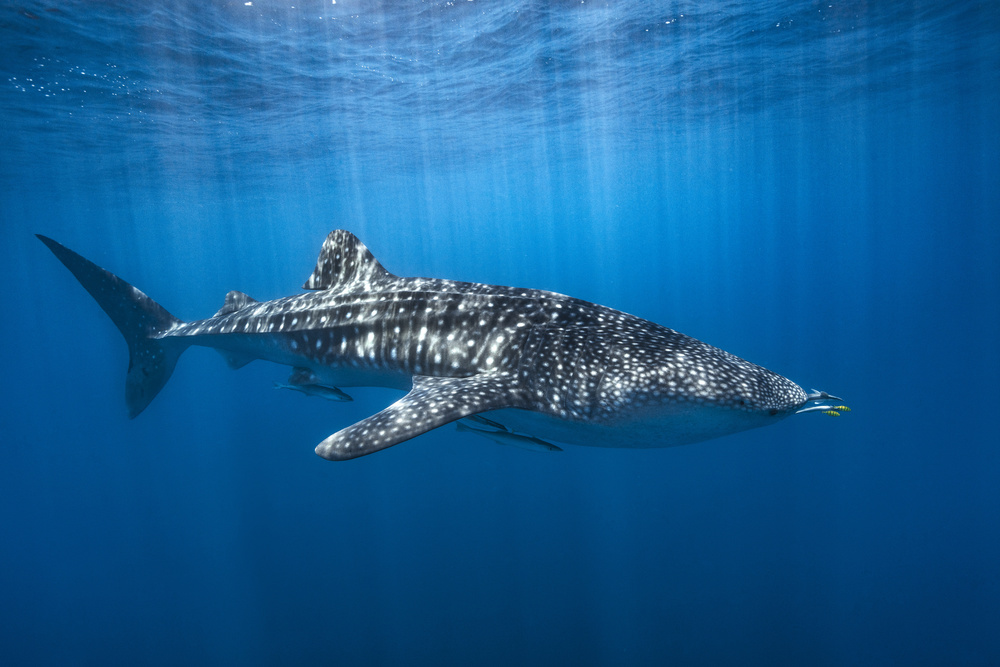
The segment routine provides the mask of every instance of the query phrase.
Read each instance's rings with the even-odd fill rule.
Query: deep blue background
[[[614,3],[295,3],[10,4],[0,8],[0,309],[0,597],[0,655],[4,664],[995,664],[1000,661],[1000,439],[996,425],[1000,388],[1000,12],[990,3]],[[259,362],[233,373],[211,350],[191,349],[158,399],[134,422],[124,418],[125,347],[113,325],[31,233],[48,234],[132,282],[185,320],[209,316],[231,288],[265,299],[295,293],[311,270],[323,238],[334,227],[351,228],[392,272],[553,289],[645,316],[845,399],[855,410],[840,419],[805,414],[775,426],[689,447],[630,452],[577,447],[552,456],[499,446],[442,429],[372,457],[332,465],[311,453],[316,442],[395,399],[389,390],[353,390],[354,404],[333,404],[270,388],[287,370]]]

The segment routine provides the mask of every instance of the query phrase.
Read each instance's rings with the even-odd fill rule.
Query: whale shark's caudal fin
[[[143,411],[167,382],[180,355],[188,345],[175,339],[161,339],[157,336],[181,322],[149,297],[128,283],[51,239],[41,235],[36,235],[72,273],[103,309],[122,333],[128,345],[130,356],[126,385],[126,400],[129,416],[133,418]]]

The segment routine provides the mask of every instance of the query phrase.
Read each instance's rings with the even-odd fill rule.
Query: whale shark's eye
[[[776,415],[778,413],[778,409],[773,408],[769,410],[769,414],[772,416]]]

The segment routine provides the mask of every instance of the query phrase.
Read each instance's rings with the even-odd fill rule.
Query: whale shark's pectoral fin
[[[463,378],[414,376],[412,389],[408,394],[385,409],[330,436],[316,447],[316,453],[329,460],[345,460],[360,457],[392,446],[443,425],[480,412],[521,406],[522,400],[515,376],[505,373],[487,373]]]

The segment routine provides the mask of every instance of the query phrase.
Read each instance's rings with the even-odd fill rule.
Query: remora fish
[[[473,427],[458,421],[456,425],[457,432],[473,433],[502,445],[508,445],[528,450],[543,452],[564,451],[557,446],[535,437],[513,433],[505,429],[494,430]]]
[[[287,383],[274,382],[274,388],[295,390],[306,395],[319,397],[332,401],[342,402],[354,400],[351,396],[335,387],[324,386],[320,381],[309,369],[295,368],[291,374]]]
[[[351,459],[390,447],[455,420],[479,414],[512,430],[563,443],[632,448],[662,447],[696,442],[775,423],[797,411],[836,413],[842,406],[805,404],[840,400],[823,392],[809,393],[782,376],[668,328],[610,308],[547,291],[422,278],[402,278],[387,272],[353,233],[341,230],[329,233],[312,274],[303,287],[311,292],[261,303],[238,291],[229,292],[221,309],[209,319],[191,322],[179,321],[141,291],[49,238],[38,235],[119,327],[129,347],[130,362],[126,380],[126,401],[130,418],[142,412],[167,382],[181,353],[191,344],[216,348],[234,368],[259,358],[307,371],[325,386],[384,386],[410,391],[384,410],[330,435],[315,448],[318,455],[331,460]]]
[[[273,382],[274,389],[287,389],[297,391],[305,395],[319,397],[331,401],[340,402],[353,401],[352,397],[335,387],[328,387],[323,385],[313,384],[300,385],[277,382]]]

